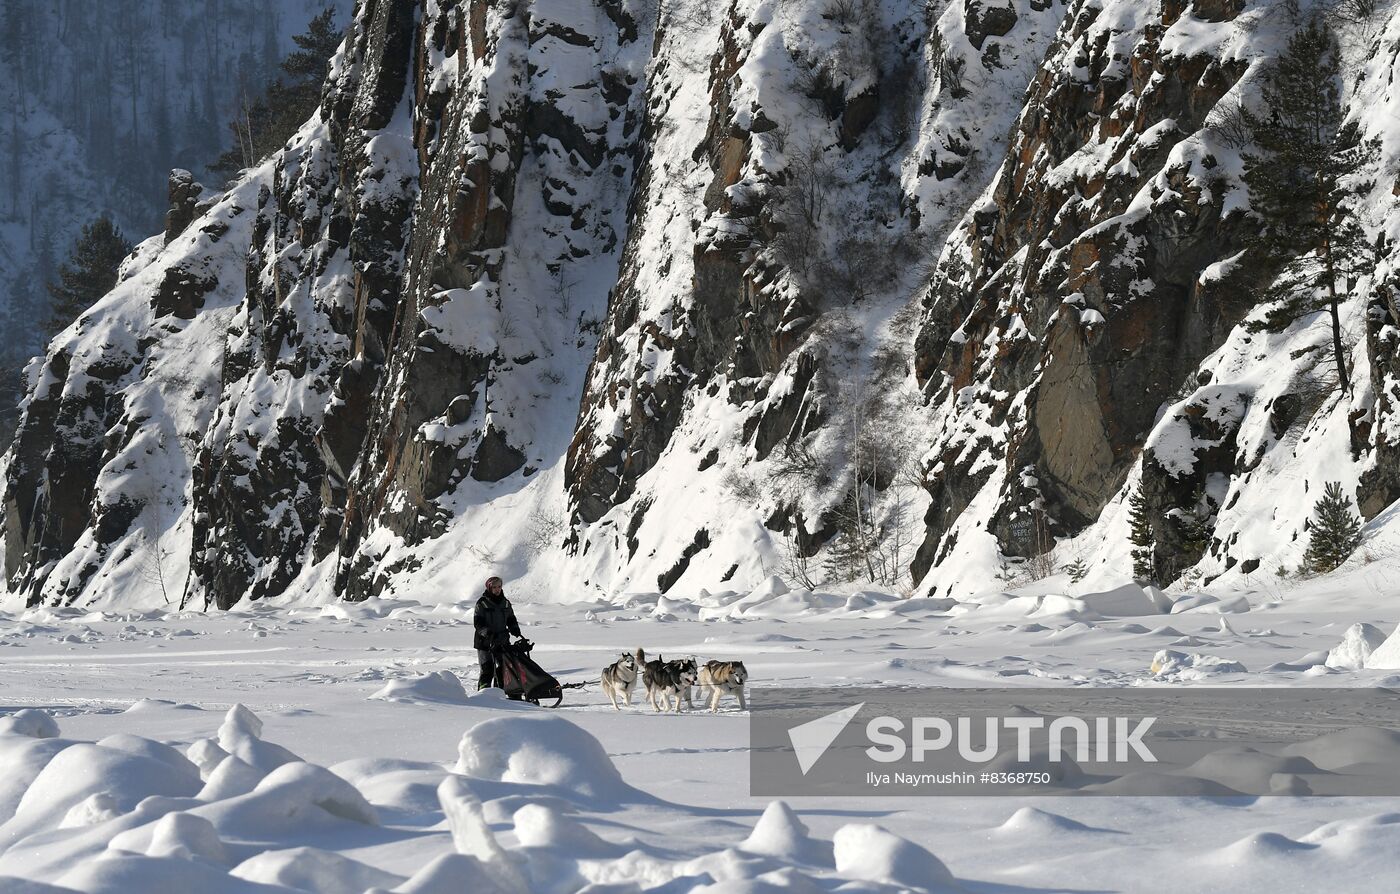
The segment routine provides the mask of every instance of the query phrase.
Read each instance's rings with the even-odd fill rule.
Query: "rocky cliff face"
[[[915,351],[916,372],[942,422],[927,480],[933,503],[914,571],[919,576],[956,553],[964,510],[986,492],[976,525],[992,534],[1005,555],[1031,556],[1092,523],[1125,482],[1164,402],[1185,384],[1195,384],[1197,368],[1248,311],[1249,272],[1224,263],[1243,249],[1241,237],[1251,230],[1236,153],[1207,121],[1249,67],[1232,24],[1241,6],[1228,3],[1181,8],[1077,6],[1033,83],[997,181],[955,235],[926,298]],[[1175,487],[1185,501],[1198,480]],[[1164,477],[1148,473],[1154,488]]]
[[[751,586],[772,572],[815,582],[855,575],[892,587],[964,595],[1038,554],[1084,559],[1105,584],[1127,577],[1123,497],[1138,486],[1148,498],[1161,561],[1175,574],[1249,574],[1266,562],[1292,562],[1318,471],[1348,481],[1373,515],[1397,495],[1389,267],[1359,286],[1351,318],[1364,384],[1341,400],[1320,381],[1324,329],[1302,324],[1276,336],[1248,333],[1249,289],[1268,273],[1240,260],[1252,223],[1231,110],[1256,84],[1282,29],[1270,4],[1023,0],[735,2],[361,0],[315,119],[283,150],[222,196],[175,177],[169,231],[139,246],[116,289],[52,345],[32,384],[18,440],[3,463],[7,586],[31,602],[122,601],[128,592],[205,606],[304,593],[354,599],[405,591],[459,594],[490,569],[548,595]],[[1395,54],[1391,22],[1358,77],[1387,85]],[[1382,122],[1390,90],[1357,88],[1356,114]],[[1390,225],[1389,182],[1367,192],[1373,224]],[[1357,456],[1345,444],[1347,416],[1361,421],[1369,439]],[[1280,479],[1298,492],[1279,513]]]
[[[1238,107],[1253,100],[1269,61],[1293,24],[1288,8],[1204,2],[1128,5],[1085,3],[1073,7],[1035,80],[997,180],[951,238],[927,295],[915,348],[915,372],[941,426],[927,460],[928,528],[912,570],[932,589],[951,593],[969,584],[967,569],[1058,547],[1061,560],[1084,559],[1101,579],[1126,566],[1126,495],[1139,486],[1148,502],[1159,567],[1168,579],[1208,580],[1287,566],[1301,557],[1305,525],[1322,481],[1339,478],[1355,489],[1359,469],[1370,468],[1357,493],[1367,519],[1392,501],[1391,448],[1384,434],[1358,457],[1347,445],[1347,417],[1367,418],[1376,411],[1365,387],[1345,396],[1328,379],[1325,326],[1314,320],[1273,336],[1238,325],[1257,310],[1249,295],[1270,275],[1243,250],[1256,227],[1242,175]],[[1378,136],[1387,126],[1373,85],[1390,75],[1374,60],[1359,76],[1352,113]],[[1393,198],[1373,183],[1357,184],[1376,221],[1391,213]],[[1343,33],[1358,55],[1392,45],[1383,36],[1372,46],[1361,28]],[[1387,334],[1372,337],[1371,362],[1390,356]],[[1349,311],[1353,340],[1361,337],[1360,304]],[[1357,346],[1348,362],[1366,367],[1366,356]]]

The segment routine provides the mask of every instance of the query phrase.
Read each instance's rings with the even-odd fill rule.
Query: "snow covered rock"
[[[1366,623],[1356,623],[1346,630],[1340,643],[1328,652],[1324,663],[1327,667],[1352,670],[1359,670],[1367,667],[1369,658],[1387,639],[1385,632],[1373,625]]]

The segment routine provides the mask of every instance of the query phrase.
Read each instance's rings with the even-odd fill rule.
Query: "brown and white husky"
[[[603,669],[601,676],[601,686],[615,709],[620,710],[617,697],[621,696],[624,702],[630,707],[632,692],[638,678],[638,660],[631,654],[623,653],[619,660]]]
[[[712,661],[707,662],[698,670],[698,684],[703,698],[709,694],[711,712],[717,712],[720,700],[724,694],[732,694],[737,697],[740,710],[746,710],[744,686],[748,678],[746,669],[742,661]]]

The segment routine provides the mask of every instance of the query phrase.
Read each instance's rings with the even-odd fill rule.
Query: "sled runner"
[[[576,688],[562,685],[559,681],[533,661],[530,654],[534,644],[528,640],[522,639],[495,649],[497,685],[513,700],[524,700],[539,706],[553,708],[562,702],[564,688]]]

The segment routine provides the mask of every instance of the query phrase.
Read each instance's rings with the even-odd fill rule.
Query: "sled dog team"
[[[691,692],[693,686],[699,686],[703,698],[708,697],[711,713],[716,712],[723,694],[736,695],[741,710],[746,709],[743,687],[747,679],[747,671],[741,661],[709,661],[700,667],[694,658],[663,661],[661,657],[648,661],[643,650],[639,647],[634,654],[623,653],[619,660],[602,670],[601,686],[615,709],[620,710],[619,697],[630,707],[633,690],[640,678],[645,690],[648,702],[656,712],[673,710],[679,714],[682,697],[690,709],[694,709]]]

